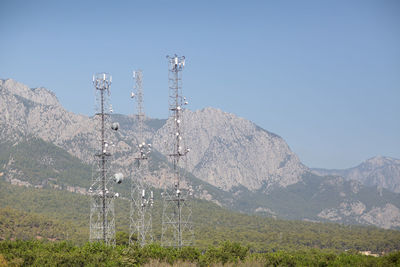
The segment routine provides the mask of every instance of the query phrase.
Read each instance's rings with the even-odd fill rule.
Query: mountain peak
[[[211,114],[214,116],[218,116],[222,117],[240,119],[244,120],[248,121],[247,120],[235,114],[221,110],[221,109],[214,107],[209,107],[211,106],[207,107],[206,107],[200,110],[194,111],[195,113],[202,114]]]
[[[319,175],[338,175],[343,177],[349,180],[356,180],[361,182],[365,185],[370,186],[377,186],[381,188],[385,188],[396,193],[400,193],[400,159],[382,156],[376,156],[363,162],[357,166],[352,168],[341,170],[314,169],[313,172]]]
[[[49,90],[43,87],[34,88],[30,88],[23,84],[12,79],[6,79],[4,80],[0,80],[0,88],[7,91],[12,94],[22,97],[36,103],[46,105],[60,105],[58,100],[55,94]]]
[[[218,108],[212,107],[206,107],[202,109],[194,111],[191,112],[193,116],[200,117],[213,118],[216,120],[246,120],[232,113],[226,112]]]
[[[400,163],[400,160],[398,159],[393,158],[379,155],[371,158],[367,160],[360,164],[365,164],[377,166],[383,166],[387,164]]]
[[[290,149],[283,139],[276,135],[262,129],[252,122],[243,118],[216,108],[209,107],[195,111],[186,110],[184,114],[185,129],[184,138],[187,146],[197,153],[189,153],[187,159],[187,169],[200,179],[227,191],[242,186],[253,191],[278,185],[283,187],[298,182],[303,174],[307,169]],[[166,124],[157,133],[153,141],[154,147],[166,155],[168,151],[164,145],[172,142],[170,132],[173,121],[169,119]]]

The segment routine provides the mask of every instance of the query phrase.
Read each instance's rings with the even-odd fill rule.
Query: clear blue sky
[[[68,110],[89,115],[93,114],[94,96],[91,78],[93,73],[105,71],[113,74],[112,96],[114,112],[131,114],[135,111],[129,95],[133,84],[131,71],[140,67],[144,73],[145,108],[149,117],[167,118],[167,66],[166,55],[175,53],[186,56],[187,62],[184,72],[184,93],[190,101],[190,108],[194,110],[212,106],[248,119],[262,127],[283,137],[304,163],[310,167],[341,168],[351,167],[372,156],[383,155],[400,158],[400,0],[275,1],[51,1],[0,0],[0,78],[12,78],[33,87],[43,86],[55,92],[61,102]]]

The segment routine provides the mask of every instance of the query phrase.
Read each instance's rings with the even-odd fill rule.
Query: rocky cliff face
[[[0,80],[0,112],[6,116],[0,116],[0,124],[8,131],[2,137],[6,139],[22,136],[33,135],[56,144],[64,148],[72,154],[78,154],[83,158],[87,155],[78,145],[74,145],[68,142],[77,136],[81,136],[87,140],[93,139],[94,129],[93,121],[87,117],[69,112],[62,107],[53,93],[43,88],[31,89],[24,85],[15,81],[10,80]]]
[[[207,108],[194,112],[186,110],[184,116],[184,139],[191,150],[187,157],[187,169],[201,179],[224,190],[229,190],[237,186],[243,186],[253,191],[262,187],[269,188],[276,186],[285,186],[296,183],[301,180],[301,176],[307,168],[303,165],[281,137],[262,129],[249,121],[214,108]],[[154,138],[154,145],[160,151],[166,154],[165,140],[168,144],[172,135],[170,129],[171,121],[169,120],[157,133]]]
[[[384,188],[400,194],[400,160],[388,157],[379,156],[367,160],[359,165],[353,168],[341,170],[314,169],[313,172],[320,175],[336,175],[341,176],[349,180],[355,180],[359,181],[365,185],[370,186],[376,186],[379,188]]]

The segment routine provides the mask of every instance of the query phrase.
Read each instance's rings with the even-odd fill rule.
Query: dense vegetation
[[[33,185],[40,185],[50,187],[55,184],[62,187],[71,186],[75,186],[88,187],[91,176],[91,167],[70,154],[61,148],[37,138],[31,138],[14,145],[7,143],[0,144],[0,166],[4,166],[4,164],[10,164],[9,168],[14,170],[11,176],[22,180],[28,182]],[[0,171],[4,172],[6,176],[8,173],[0,167]]]
[[[211,245],[217,245],[227,240],[238,242],[248,247],[253,251],[273,251],[285,249],[294,250],[313,248],[341,250],[349,249],[360,250],[368,250],[378,253],[400,250],[400,232],[395,230],[386,230],[373,227],[351,226],[329,223],[316,223],[300,221],[290,221],[247,215],[230,211],[206,201],[196,200],[194,204],[194,215],[197,223],[195,228],[196,246],[203,249]],[[54,229],[59,229],[60,233],[55,233],[51,236],[44,236],[44,238],[57,239],[68,239],[77,244],[82,244],[88,239],[89,203],[89,197],[60,190],[27,188],[15,186],[0,180],[0,205],[8,215],[0,216],[0,225],[4,226],[0,232],[0,239],[8,239],[14,237],[28,239],[34,237],[25,234],[28,228],[39,229],[44,225],[54,225]],[[129,232],[129,204],[127,200],[119,199],[116,203],[116,213],[117,231]],[[156,205],[153,217],[155,241],[160,240],[161,226],[161,212],[160,205]],[[7,217],[14,218],[9,220]]]
[[[70,238],[68,234],[72,234],[71,239],[75,240],[79,239],[79,236],[73,233],[71,228],[69,229],[66,225],[61,222],[47,218],[41,215],[37,215],[33,213],[22,212],[9,208],[0,208],[0,239],[12,240],[19,239],[23,240],[32,239],[42,239],[54,241],[59,240],[66,240]],[[70,233],[66,233],[68,229]]]
[[[76,246],[69,242],[12,241],[1,241],[0,246],[0,266],[7,266],[122,266],[132,266],[139,265],[156,266],[163,262],[180,266],[204,266],[230,264],[237,266],[400,266],[400,252],[388,254],[381,257],[364,256],[352,251],[341,253],[313,249],[292,252],[282,251],[263,253],[251,253],[247,247],[242,246],[237,243],[225,242],[217,247],[209,247],[206,251],[191,247],[185,247],[180,250],[172,248],[163,248],[156,244],[151,244],[144,247],[119,245],[114,248],[100,243],[87,243],[81,246]]]

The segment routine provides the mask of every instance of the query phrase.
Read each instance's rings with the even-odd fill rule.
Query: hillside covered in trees
[[[330,223],[318,223],[302,221],[291,221],[247,215],[227,210],[209,202],[196,200],[194,209],[197,222],[195,229],[196,241],[196,247],[204,249],[211,245],[217,245],[226,241],[238,242],[242,245],[247,246],[253,251],[273,251],[285,249],[294,250],[313,248],[338,250],[343,251],[348,249],[372,251],[378,253],[400,250],[400,232],[395,230],[386,230],[374,227],[350,225],[349,226]],[[60,190],[27,188],[15,186],[0,180],[0,204],[2,208],[0,212],[0,239],[34,239],[40,236],[47,240],[68,240],[75,244],[82,244],[88,240],[89,198],[86,196]],[[129,204],[127,200],[119,199],[116,203],[116,209],[117,231],[127,233],[129,226]],[[161,210],[156,208],[153,217],[154,238],[156,242],[160,240],[161,230],[160,222]],[[46,227],[50,231],[43,231]]]

